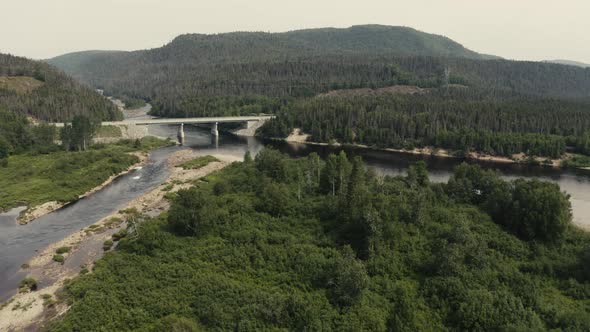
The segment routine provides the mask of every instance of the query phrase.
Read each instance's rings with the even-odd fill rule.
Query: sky
[[[307,28],[332,27],[345,27],[362,24],[377,24],[407,26],[423,31],[446,36],[477,52],[502,56],[507,59],[528,60],[564,59],[590,63],[590,0],[330,0],[129,0],[0,0],[3,15],[0,16],[0,52],[40,59],[48,58],[69,52],[94,49],[111,50],[133,50],[159,47],[169,42],[177,35],[187,33],[216,33],[236,31],[256,31],[279,32]]]

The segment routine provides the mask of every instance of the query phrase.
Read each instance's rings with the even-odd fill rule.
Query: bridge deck
[[[219,123],[230,123],[243,122],[267,120],[274,118],[274,116],[237,116],[233,117],[212,117],[190,118],[164,118],[142,119],[132,119],[121,121],[102,122],[101,125],[139,125],[162,124],[196,124]],[[52,123],[58,127],[63,127],[64,123]]]

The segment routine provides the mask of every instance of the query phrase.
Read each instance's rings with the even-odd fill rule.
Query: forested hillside
[[[462,152],[477,151],[493,155],[509,156],[523,152],[530,155],[558,158],[566,152],[566,146],[570,146],[580,153],[590,154],[590,102],[534,97],[506,92],[501,93],[462,87],[450,87],[438,89],[426,90],[413,94],[387,93],[371,93],[357,94],[344,92],[297,101],[281,106],[277,112],[277,118],[263,127],[261,134],[270,137],[287,137],[296,127],[311,135],[310,140],[317,142],[329,142],[333,140],[343,143],[363,144],[384,148],[412,149],[416,147],[435,146]]]
[[[590,64],[580,62],[576,61],[568,60],[549,60],[545,61],[545,62],[561,64],[566,65],[575,66],[585,68],[590,68]]]
[[[91,271],[67,283],[61,300],[71,304],[70,310],[49,324],[52,331],[262,331],[588,331],[590,327],[590,236],[571,226],[570,202],[556,185],[535,180],[502,181],[496,173],[465,164],[458,167],[448,184],[432,184],[423,162],[410,168],[407,177],[377,177],[357,158],[350,160],[344,154],[329,156],[324,162],[315,154],[295,161],[272,150],[264,150],[253,160],[247,156],[244,163],[235,163],[174,196],[170,212],[152,219],[131,212],[132,226],[115,238],[120,241],[114,252],[109,252]]]
[[[112,120],[121,119],[122,115],[112,103],[92,89],[77,82],[57,69],[45,63],[4,54],[0,54],[0,109],[19,115],[32,117],[36,119],[54,122],[70,120],[76,115],[82,115],[99,120]]]
[[[590,70],[548,63],[507,61],[475,53],[444,37],[427,34],[408,28],[369,25],[352,27],[347,29],[322,29],[295,31],[286,33],[257,33],[241,32],[213,35],[188,34],[180,36],[165,46],[150,50],[130,52],[84,52],[66,55],[49,60],[75,77],[96,87],[103,88],[110,94],[125,94],[130,97],[147,99],[154,103],[154,114],[169,116],[199,115],[205,112],[227,112],[216,104],[226,104],[225,97],[252,97],[295,98],[308,97],[335,89],[389,86],[399,84],[412,84],[424,87],[439,87],[446,83],[455,83],[475,87],[536,95],[577,98],[590,97]]]

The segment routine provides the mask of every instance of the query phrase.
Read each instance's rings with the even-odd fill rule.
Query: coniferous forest
[[[5,302],[0,309],[15,311],[44,308],[33,328],[56,331],[578,331],[590,331],[590,235],[573,225],[570,197],[555,184],[534,179],[504,180],[499,173],[464,163],[456,167],[447,183],[432,183],[425,162],[413,164],[404,176],[383,176],[365,165],[361,158],[342,153],[321,158],[314,153],[296,160],[269,148],[232,164],[212,156],[174,163],[185,151],[171,147],[161,164],[146,160],[146,169],[127,180],[169,178],[134,196],[130,206],[82,230],[87,237],[57,249],[42,277],[70,269],[75,278],[35,281],[31,266],[23,263],[22,297],[34,297],[33,302]],[[181,35],[162,47],[140,51],[92,51],[67,54],[42,63],[0,54],[0,171],[5,190],[0,193],[1,210],[51,201],[69,202],[138,161],[137,153],[170,144],[153,138],[109,144],[92,144],[100,120],[119,120],[123,115],[93,88],[122,100],[129,108],[151,103],[153,116],[182,117],[276,114],[256,133],[262,137],[285,138],[299,128],[314,142],[354,144],[393,149],[441,148],[461,157],[475,151],[508,158],[518,154],[550,160],[572,156],[569,165],[583,165],[590,156],[590,69],[544,62],[512,61],[474,52],[448,38],[403,27],[367,25],[341,29],[315,29],[276,33],[249,32]],[[96,262],[79,266],[75,258],[58,251],[79,251],[81,242],[101,252],[88,252]],[[60,132],[47,124],[31,125],[38,120],[68,122]],[[114,220],[124,228],[106,234],[106,225]],[[220,162],[209,169],[197,171],[211,162]]]
[[[116,250],[97,263],[92,272],[67,283],[63,295],[72,306],[64,316],[51,324],[51,331],[103,330],[108,331],[216,330],[377,331],[423,331],[544,330],[587,331],[590,327],[587,301],[590,289],[590,255],[588,234],[572,227],[569,201],[556,185],[534,180],[502,181],[496,173],[465,164],[458,167],[447,184],[431,184],[424,163],[413,165],[405,177],[378,177],[357,158],[348,158],[344,153],[328,156],[324,162],[315,154],[297,161],[267,149],[242,163],[236,163],[175,195],[170,212],[154,218],[133,214],[132,220],[143,220],[121,240]]]
[[[153,106],[152,115],[166,117],[182,117],[268,113],[277,114],[279,118],[259,133],[264,136],[285,137],[299,126],[316,141],[366,144],[380,147],[409,148],[430,145],[460,153],[474,150],[500,156],[522,153],[550,158],[559,158],[568,150],[585,154],[590,142],[588,138],[590,103],[590,69],[544,62],[510,61],[474,52],[447,38],[400,27],[367,25],[341,29],[316,29],[277,33],[232,33],[213,35],[183,34],[161,48],[131,52],[83,52],[64,55],[48,61],[73,76],[110,94],[149,101]]]
[[[458,151],[477,151],[493,155],[508,156],[523,152],[531,155],[558,158],[566,152],[566,148],[579,153],[587,154],[590,141],[590,102],[526,96],[510,93],[491,93],[481,90],[453,87],[412,94],[373,93],[329,95],[288,103],[277,112],[277,119],[262,128],[261,135],[272,137],[287,137],[294,128],[302,128],[305,133],[311,134],[310,140],[318,142],[336,141],[350,144],[357,143],[386,148],[411,149],[415,147],[433,146]]]
[[[50,122],[56,122],[71,121],[75,115],[83,115],[98,120],[117,120],[122,119],[122,115],[112,103],[92,89],[78,82],[52,66],[45,63],[4,54],[0,54],[0,107],[14,113]]]

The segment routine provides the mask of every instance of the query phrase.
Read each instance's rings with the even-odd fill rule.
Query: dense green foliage
[[[94,137],[100,126],[100,123],[96,123],[86,116],[75,115],[71,123],[66,123],[62,129],[61,128],[60,136],[63,146],[68,150],[76,150],[80,151],[85,150],[89,147],[92,142],[92,138]]]
[[[40,153],[47,153],[59,150],[59,147],[54,142],[58,137],[58,130],[53,126],[42,123],[33,127],[25,116],[4,110],[0,107],[0,167],[6,167],[8,163],[8,156],[25,152]]]
[[[563,167],[569,167],[573,168],[582,167],[590,167],[590,156],[584,155],[574,155],[569,159],[564,161],[562,164]]]
[[[56,151],[46,154],[40,154],[33,152],[10,156],[6,167],[0,167],[0,210],[5,210],[22,205],[33,206],[51,201],[66,202],[74,201],[81,195],[104,182],[111,176],[121,172],[140,160],[136,157],[129,152],[162,146],[169,143],[152,138],[146,138],[138,148],[132,141],[123,141],[119,143],[110,145],[95,145],[89,151],[75,152]]]
[[[122,96],[114,96],[112,97],[121,100],[121,102],[123,102],[125,108],[128,109],[137,109],[145,106],[146,104],[145,100],[136,98],[129,97],[124,95],[120,95]]]
[[[96,330],[104,331],[223,330],[241,331],[264,330],[333,331],[413,331],[552,330],[584,331],[590,329],[590,236],[569,226],[569,203],[557,187],[532,181],[504,182],[491,172],[485,172],[473,166],[461,166],[448,184],[430,184],[424,163],[411,167],[407,177],[376,177],[357,157],[351,161],[343,154],[322,160],[316,155],[292,161],[272,150],[264,150],[253,160],[234,164],[177,195],[168,214],[138,224],[131,235],[121,239],[116,250],[98,261],[91,274],[80,276],[66,286],[65,295],[73,307],[50,328],[54,331]],[[504,221],[498,212],[519,217]]]
[[[411,95],[387,93],[344,96],[324,96],[296,102],[282,108],[276,120],[272,121],[263,128],[262,135],[274,137],[287,137],[295,126],[312,135],[311,141],[328,142],[333,139],[345,143],[358,143],[381,147],[406,148],[433,146],[466,152],[472,150],[494,155],[510,156],[522,152],[533,155],[558,158],[566,152],[566,145],[574,146],[580,153],[588,153],[590,144],[590,103],[586,102],[530,97],[508,93],[490,93],[482,90],[459,88],[442,89]]]
[[[27,277],[20,281],[19,285],[20,290],[33,291],[37,290],[38,286],[37,280],[31,277]]]
[[[60,71],[48,64],[10,55],[0,54],[0,78],[28,78],[34,82],[32,89],[22,89],[10,84],[0,85],[0,107],[14,113],[52,122],[59,122],[70,120],[76,115],[84,115],[99,120],[115,120],[122,119],[122,115],[112,103],[88,87],[77,82]]]
[[[557,241],[561,238],[566,230],[571,219],[571,207],[567,196],[560,192],[559,186],[556,184],[534,180],[527,181],[520,179],[510,183],[500,180],[499,175],[492,171],[485,171],[477,166],[470,166],[464,164],[456,168],[454,175],[449,181],[447,191],[455,201],[478,205],[490,215],[495,222],[503,225],[514,234],[526,240]]]

